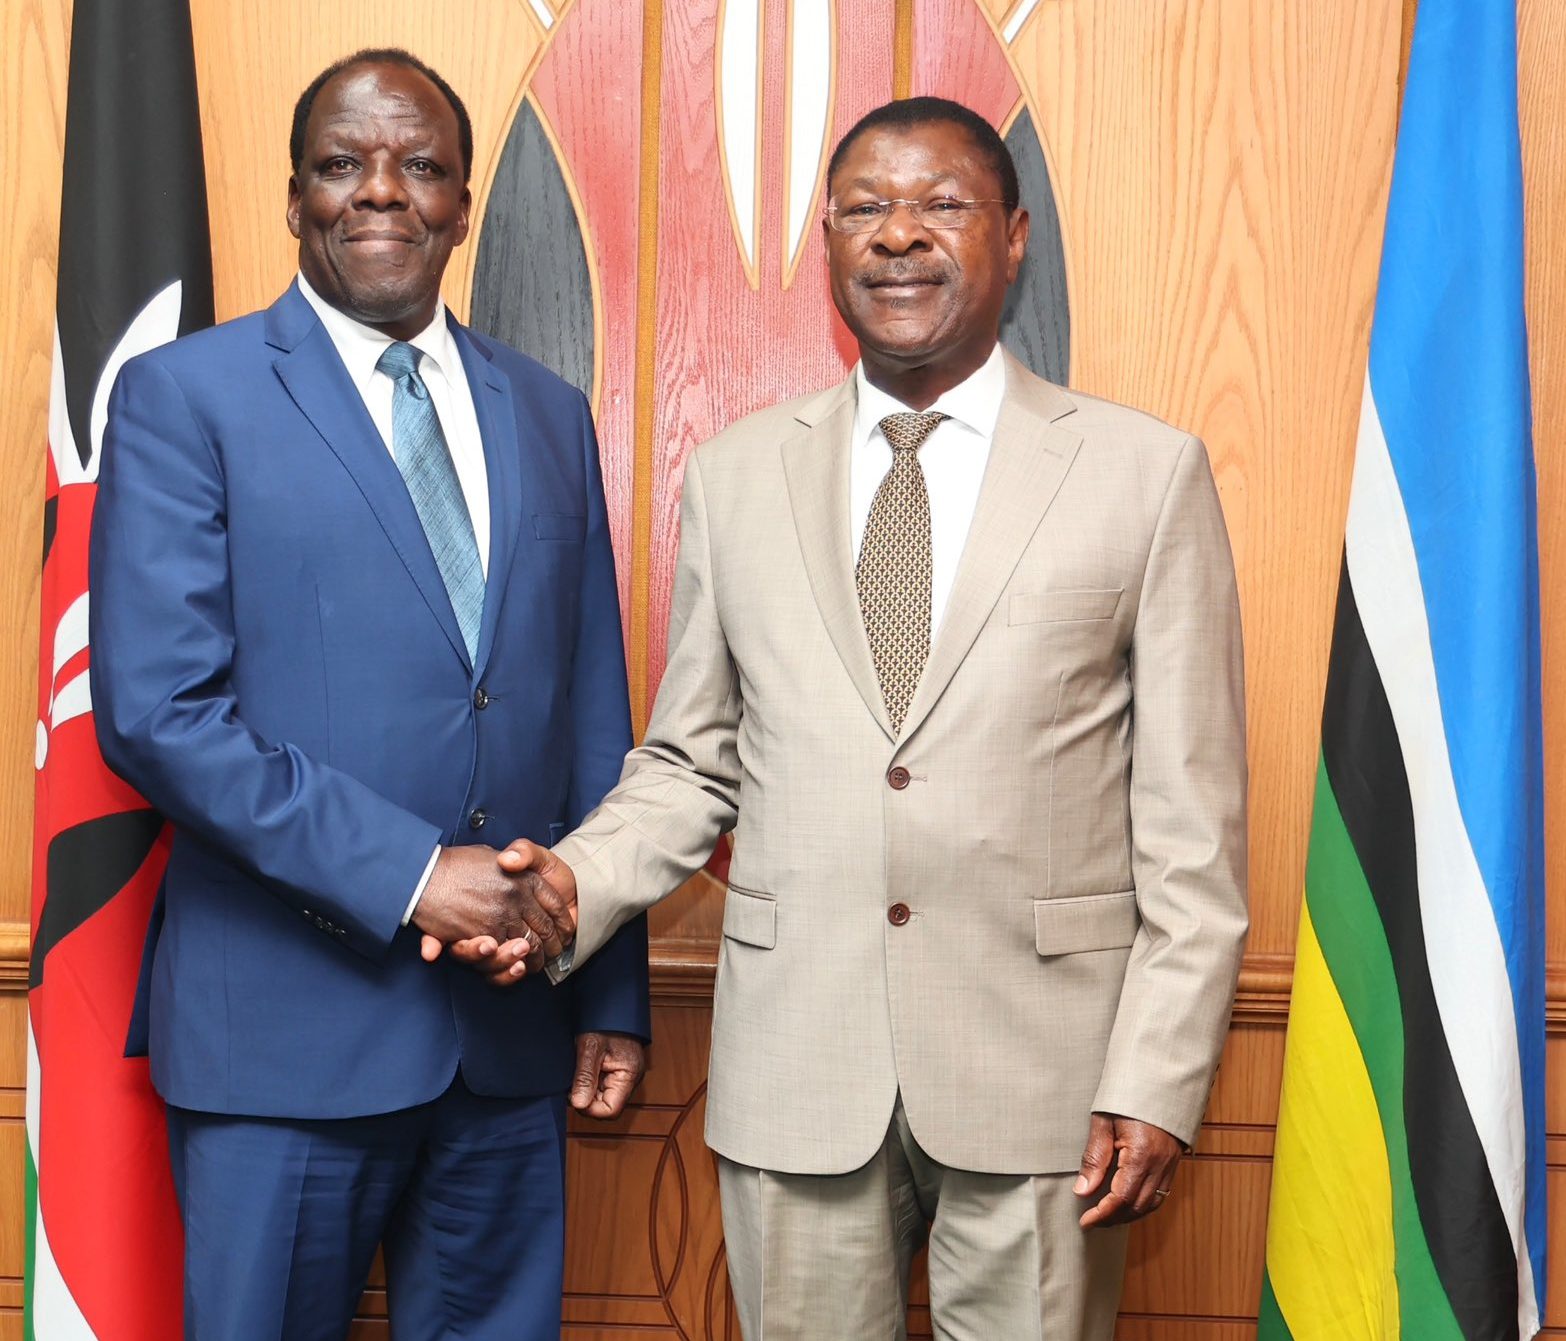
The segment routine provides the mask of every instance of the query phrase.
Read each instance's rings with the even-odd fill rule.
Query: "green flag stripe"
[[[1264,1273],[1258,1323],[1258,1341],[1295,1341],[1277,1302],[1269,1274]]]
[[[1395,1257],[1403,1335],[1413,1341],[1463,1341],[1463,1335],[1434,1265],[1414,1193],[1404,1115],[1404,1040],[1398,984],[1385,929],[1341,815],[1324,763],[1319,764],[1306,881],[1306,897],[1322,952],[1360,1046],[1380,1114],[1392,1180]]]
[[[35,1341],[34,1297],[37,1219],[37,1177],[30,1134],[25,1153],[25,1201],[26,1231],[24,1269],[24,1318],[23,1333],[24,1341]],[[30,1083],[37,1084],[37,1078],[34,1074]]]

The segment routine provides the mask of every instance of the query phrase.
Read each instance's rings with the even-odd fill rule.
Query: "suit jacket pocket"
[[[1043,591],[1036,593],[1016,593],[1010,597],[1008,605],[1008,624],[1013,626],[1044,622],[1102,620],[1113,618],[1123,593],[1123,588]]]
[[[728,938],[764,949],[773,949],[776,942],[776,902],[772,897],[748,891],[731,885],[726,893],[722,933]]]
[[[586,518],[580,515],[545,513],[533,514],[533,524],[536,538],[540,540],[574,541],[580,543],[585,538]]]
[[[1141,924],[1134,891],[1034,901],[1036,945],[1039,956],[1052,956],[1107,949],[1125,948],[1131,945]]]

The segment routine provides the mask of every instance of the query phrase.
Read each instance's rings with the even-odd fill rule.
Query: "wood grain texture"
[[[1037,374],[1060,384],[1070,379],[1070,311],[1059,216],[1043,151],[1033,119],[1024,107],[1004,139],[1017,169],[1021,203],[1030,213],[1030,231],[1027,251],[1018,279],[1009,292],[1002,318],[1001,335],[1006,348]]]
[[[582,204],[590,266],[597,275],[596,351],[598,380],[594,404],[624,630],[629,638],[633,605],[631,579],[637,548],[633,540],[635,451],[633,417],[638,321],[637,265],[642,182],[636,169],[641,157],[641,98],[643,23],[641,6],[614,0],[578,0],[558,26],[528,89],[554,131]],[[613,155],[596,151],[604,143],[616,146]]]
[[[1535,456],[1538,470],[1546,790],[1547,884],[1553,895],[1548,931],[1548,957],[1553,964],[1566,964],[1566,760],[1566,538],[1566,8],[1549,0],[1521,0],[1519,7],[1519,100],[1525,190],[1526,274],[1533,394]]]
[[[1135,1236],[1120,1341],[1248,1341],[1265,1226],[1267,1180],[1330,620],[1379,246],[1407,1],[1251,4],[1244,0],[1042,0],[1011,54],[1056,192],[1072,308],[1072,382],[1142,406],[1202,433],[1212,449],[1239,562],[1247,630],[1254,816],[1253,899],[1256,917],[1241,1018],[1232,1030],[1199,1147],[1166,1214]],[[293,272],[293,245],[282,224],[288,112],[300,86],[325,62],[363,43],[403,42],[441,68],[467,98],[476,123],[480,215],[501,144],[530,76],[586,207],[607,333],[599,419],[624,598],[631,564],[648,574],[637,598],[643,699],[657,683],[683,456],[696,441],[752,406],[824,381],[844,360],[828,314],[817,242],[779,306],[730,305],[699,216],[728,225],[713,195],[712,102],[702,3],[665,0],[657,155],[666,246],[654,247],[647,304],[637,305],[641,4],[586,0],[564,9],[548,48],[524,0],[432,8],[409,0],[350,0],[325,8],[294,0],[192,0],[203,96],[220,316],[267,303]],[[612,1128],[573,1132],[567,1337],[735,1337],[721,1305],[716,1202],[697,1137],[719,885],[701,876],[696,894],[660,915],[655,1063],[633,1113]],[[13,928],[27,919],[39,533],[69,0],[0,0],[0,172],[23,185],[0,202],[8,242],[0,295],[4,548],[0,559],[0,920]],[[1566,11],[1554,0],[1520,0],[1519,47],[1543,595],[1553,1007],[1548,1091],[1552,1196],[1566,1198],[1566,724],[1566,126]],[[25,932],[8,931],[0,948],[0,1338],[20,1337]],[[841,92],[832,134],[891,90],[893,0],[838,0]],[[650,328],[646,475],[633,478],[635,330]],[[1555,1235],[1548,1335],[1566,1336],[1566,1234]],[[355,1337],[386,1337],[384,1290],[368,1292]],[[448,276],[453,308],[466,312],[473,246]],[[645,531],[632,540],[635,488],[649,500]],[[991,21],[1003,21],[1011,0],[981,0]],[[913,1335],[929,1336],[928,1315],[915,1308]],[[764,168],[778,190],[777,151]]]
[[[5,863],[0,884],[0,919],[29,919],[29,855],[32,843],[33,743],[37,718],[36,681],[43,486],[54,325],[56,269],[70,0],[5,0],[0,18],[0,174],[14,186],[0,197],[0,228],[8,241],[0,258],[0,405],[0,561],[0,860]]]
[[[469,302],[472,327],[534,357],[591,398],[595,388],[594,294],[585,241],[567,180],[532,100],[525,100],[518,109],[492,180],[477,244],[477,259]]]
[[[401,0],[342,0],[325,6],[302,0],[192,0],[191,9],[203,113],[217,311],[220,320],[270,304],[295,272],[297,247],[283,223],[288,167],[287,143],[293,103],[312,76],[337,58],[367,46],[404,46],[438,69],[462,96],[475,126],[475,207],[480,216],[514,107],[544,39],[527,5],[516,0],[475,0],[459,5],[420,5]],[[466,246],[454,254],[444,288],[454,310],[465,319],[475,250]]]
[[[1149,410],[1204,437],[1213,461],[1235,549],[1245,622],[1250,714],[1253,951],[1286,952],[1294,944],[1326,658],[1392,146],[1399,18],[1396,6],[1295,0],[1259,6],[1244,0],[1191,0],[1149,5],[1136,0],[1053,0],[1038,9],[1012,50],[1044,138],[1062,221],[1071,297],[1073,386]]]

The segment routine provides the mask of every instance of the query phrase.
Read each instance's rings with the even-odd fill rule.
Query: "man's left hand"
[[[1184,1150],[1181,1142],[1168,1132],[1152,1124],[1123,1116],[1094,1113],[1074,1191],[1079,1197],[1090,1198],[1099,1192],[1113,1166],[1109,1187],[1100,1200],[1079,1218],[1083,1228],[1129,1223],[1161,1208]]]
[[[577,1036],[577,1067],[570,1094],[570,1106],[590,1117],[607,1120],[618,1116],[624,1109],[630,1095],[642,1078],[646,1069],[645,1047],[639,1039],[623,1034],[599,1032],[589,1032]]]

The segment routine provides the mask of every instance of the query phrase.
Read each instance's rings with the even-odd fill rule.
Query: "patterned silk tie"
[[[428,540],[471,660],[475,659],[484,601],[484,576],[471,519],[448,446],[428,390],[417,370],[422,353],[406,343],[394,342],[382,353],[376,368],[394,380],[392,450]]]
[[[856,586],[873,659],[894,734],[899,732],[929,655],[931,636],[932,562],[929,496],[917,452],[946,415],[936,412],[886,415],[878,425],[893,449],[893,463],[875,493],[865,527],[856,569]]]

